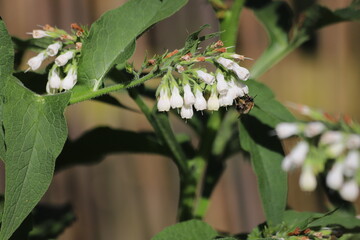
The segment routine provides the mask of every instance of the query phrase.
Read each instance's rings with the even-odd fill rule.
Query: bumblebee
[[[254,99],[253,97],[246,94],[245,95],[241,97],[237,97],[235,100],[235,107],[239,114],[248,114],[250,111],[254,106]]]

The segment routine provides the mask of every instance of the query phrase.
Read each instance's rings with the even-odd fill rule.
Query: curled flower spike
[[[46,58],[47,57],[45,53],[46,52],[41,52],[36,56],[34,57],[29,59],[27,63],[32,71],[35,71],[40,68],[40,67],[42,63]]]
[[[206,83],[210,85],[212,85],[214,83],[215,79],[216,78],[212,75],[201,70],[197,70],[196,72],[199,78]]]
[[[75,54],[74,51],[68,51],[64,53],[59,56],[55,59],[55,64],[58,66],[64,66],[69,60],[73,58]]]
[[[72,66],[69,70],[68,74],[67,75],[63,80],[61,84],[61,88],[65,90],[69,90],[73,88],[77,81],[77,70],[75,66]]]
[[[183,99],[180,94],[179,91],[178,87],[174,86],[172,89],[170,100],[171,109],[172,108],[180,108],[182,107],[184,102],[183,103]]]
[[[207,104],[206,100],[203,96],[202,92],[201,91],[197,89],[195,93],[195,101],[194,106],[197,111],[201,111],[206,109],[207,108]]]
[[[57,42],[48,46],[46,51],[49,56],[53,56],[57,55],[58,51],[61,49],[62,45],[62,43],[61,42]]]
[[[157,106],[158,111],[162,112],[163,111],[169,111],[170,109],[170,100],[168,90],[167,88],[162,88],[160,91],[160,96],[158,101]]]

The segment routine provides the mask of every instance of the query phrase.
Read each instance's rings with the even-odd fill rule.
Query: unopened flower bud
[[[170,100],[170,104],[172,108],[179,108],[183,106],[183,99],[180,94],[179,91],[178,87],[174,86],[172,90]]]
[[[326,127],[323,123],[319,122],[311,122],[307,124],[304,130],[304,135],[307,137],[311,138],[316,136],[320,134],[324,131]]]
[[[300,177],[299,182],[300,188],[304,191],[314,191],[317,185],[317,181],[315,176],[311,167],[307,166],[305,166],[302,171]]]
[[[297,124],[295,123],[291,123],[283,122],[278,124],[275,129],[277,135],[280,139],[284,139],[294,135],[298,134],[299,130],[299,128]]]
[[[33,38],[37,39],[45,37],[49,37],[50,36],[46,31],[42,30],[33,30],[32,34],[31,32]]]
[[[345,200],[352,202],[356,200],[359,194],[359,188],[355,180],[350,180],[346,182],[345,182],[341,188],[339,192],[341,197]]]

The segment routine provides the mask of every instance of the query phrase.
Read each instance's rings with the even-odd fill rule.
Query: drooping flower
[[[342,141],[344,137],[342,133],[338,131],[326,131],[325,133],[321,135],[320,142],[320,144],[324,144],[324,145],[337,143]]]
[[[157,103],[157,107],[158,111],[169,111],[170,109],[170,100],[168,90],[168,88],[164,87],[160,90],[160,95],[159,99]]]
[[[57,66],[64,66],[69,60],[73,58],[75,54],[74,51],[68,51],[64,53],[59,56],[55,59],[55,62]]]
[[[227,93],[225,94],[220,94],[219,97],[219,105],[220,107],[233,105],[234,98],[232,93],[230,92],[232,91],[227,91]]]
[[[45,52],[40,52],[37,56],[30,58],[27,63],[32,71],[35,71],[40,68],[40,67],[42,63],[46,58],[47,57]]]
[[[189,84],[185,84],[183,88],[184,92],[184,104],[187,105],[193,105],[195,102],[195,97],[191,90],[191,88]]]
[[[349,176],[347,177],[352,177],[358,169],[360,165],[360,154],[358,150],[350,150],[347,154],[344,160],[344,175]]]
[[[178,108],[182,107],[184,102],[183,103],[183,98],[181,96],[179,92],[179,90],[177,86],[173,86],[171,94],[170,101],[171,108]]]
[[[339,192],[342,198],[345,200],[352,202],[356,200],[359,194],[359,187],[356,182],[355,180],[350,180],[346,182],[345,182],[341,188]]]
[[[235,74],[238,78],[239,79],[245,81],[249,79],[250,75],[250,74],[249,70],[245,68],[238,65],[239,64],[234,64],[231,69]]]
[[[185,105],[187,104],[183,105],[181,109],[180,114],[183,119],[191,119],[193,115],[193,110],[192,105]]]
[[[61,79],[59,73],[59,69],[55,67],[55,68],[52,69],[49,73],[49,84],[50,88],[57,89],[59,89],[61,84]]]
[[[214,83],[215,79],[215,77],[211,74],[205,72],[201,70],[197,70],[196,72],[199,78],[206,83],[210,85],[212,85]]]
[[[73,88],[77,81],[77,69],[75,65],[71,66],[66,76],[62,81],[61,84],[61,88],[65,90],[69,90]]]
[[[311,138],[320,134],[324,131],[326,127],[323,123],[319,122],[311,122],[307,124],[304,130],[304,135],[307,137]]]
[[[201,91],[198,88],[195,93],[195,101],[194,106],[197,111],[201,111],[206,109],[207,108],[207,104],[206,100],[203,95]]]
[[[293,162],[297,166],[301,166],[304,161],[309,150],[309,145],[308,143],[304,141],[300,141],[291,151],[288,156]]]
[[[347,139],[346,143],[346,147],[349,149],[356,149],[360,148],[360,135],[356,134],[350,134]]]
[[[328,173],[326,177],[326,185],[330,188],[334,190],[339,190],[342,186],[344,182],[343,171],[343,164],[340,162],[336,162]]]
[[[46,51],[49,56],[53,56],[57,55],[58,51],[61,49],[62,45],[62,43],[60,42],[56,42],[52,44],[47,47]]]
[[[214,89],[211,93],[211,94],[207,102],[207,109],[209,110],[216,111],[218,110],[220,105],[219,104],[219,100],[217,94],[217,93]]]
[[[304,166],[301,173],[299,181],[300,188],[304,191],[314,191],[317,185],[317,181],[312,169],[310,166]]]
[[[225,79],[225,78],[221,71],[218,71],[216,74],[217,86],[217,90],[220,95],[224,95],[228,92],[229,86],[226,80]]]
[[[297,124],[295,123],[291,123],[283,122],[278,124],[275,129],[277,135],[280,139],[284,139],[294,135],[298,133],[299,133],[299,128]]]
[[[34,29],[32,33],[31,33],[33,38],[37,39],[45,37],[49,37],[50,36],[46,31],[37,29],[35,31]]]

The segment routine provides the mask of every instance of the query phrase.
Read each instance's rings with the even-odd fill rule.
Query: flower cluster
[[[221,107],[233,105],[234,99],[249,94],[249,89],[243,82],[249,79],[250,75],[249,71],[245,68],[240,66],[236,61],[248,59],[243,56],[238,54],[228,53],[222,42],[218,41],[210,46],[202,53],[197,53],[193,54],[189,52],[184,54],[179,49],[162,56],[161,61],[171,58],[171,64],[168,64],[166,73],[163,77],[157,91],[158,100],[157,105],[158,111],[168,111],[175,108],[180,108],[180,114],[183,119],[190,119],[193,115],[193,108],[197,111],[202,111],[206,109],[212,111],[216,111]],[[216,67],[216,72],[208,72],[205,68],[194,65],[203,62],[210,63]],[[155,60],[150,60],[153,65]],[[175,77],[175,73],[180,77]]]
[[[326,177],[326,183],[327,187],[338,192],[342,198],[348,201],[355,201],[359,194],[359,187],[360,173],[359,169],[360,165],[360,135],[351,131],[346,131],[335,125],[328,122],[317,121],[306,123],[281,123],[277,125],[275,131],[280,139],[285,139],[292,136],[299,136],[301,139],[297,144],[284,159],[282,163],[283,170],[288,171],[300,167],[302,170],[299,181],[300,187],[306,191],[311,191],[315,189],[317,184],[316,175],[322,172],[327,172]]]
[[[50,69],[48,76],[48,81],[46,87],[46,92],[49,94],[54,94],[65,90],[69,90],[73,88],[77,81],[77,69],[78,61],[83,39],[87,32],[81,27],[76,24],[70,24],[74,34],[69,34],[65,31],[48,25],[43,26],[42,29],[34,30],[30,33],[34,39],[46,38],[50,39],[51,43],[34,57],[30,58],[27,63],[29,67],[27,70],[37,71],[40,68],[44,60],[50,57],[55,57],[54,63]]]

